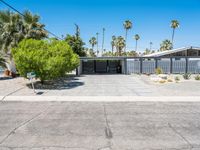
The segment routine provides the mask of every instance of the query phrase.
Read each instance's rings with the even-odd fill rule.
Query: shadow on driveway
[[[45,81],[42,85],[40,81],[35,82],[34,85],[34,86],[36,90],[39,89],[55,90],[62,90],[71,89],[81,86],[85,85],[84,84],[84,82],[78,80],[80,79],[76,76],[66,76],[68,77],[64,77],[53,81]],[[32,87],[31,83],[25,85],[29,86],[28,87],[32,89]]]

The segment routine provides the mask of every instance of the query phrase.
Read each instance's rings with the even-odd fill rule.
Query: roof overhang
[[[143,57],[161,57],[162,56],[171,54],[183,51],[188,50],[199,50],[200,52],[200,47],[181,47],[183,48],[179,48],[165,51],[152,53],[153,54],[146,55]]]

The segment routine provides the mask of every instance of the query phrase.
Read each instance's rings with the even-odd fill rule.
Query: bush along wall
[[[17,69],[21,76],[25,77],[26,78],[27,73],[30,72],[35,72],[36,74],[36,78],[40,79],[42,83],[46,80],[52,80],[61,77],[65,76],[66,73],[71,71],[78,67],[79,63],[79,56],[74,53],[73,52],[71,48],[65,41],[51,40],[39,40],[28,39],[21,41],[17,47],[13,49],[12,48],[12,52]]]

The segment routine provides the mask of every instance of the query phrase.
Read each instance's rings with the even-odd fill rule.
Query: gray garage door
[[[89,60],[85,61],[86,60],[82,61],[82,70],[83,68],[82,72],[83,74],[87,74],[102,73],[110,73],[112,74],[117,73],[121,73],[121,69],[120,62],[119,60]]]

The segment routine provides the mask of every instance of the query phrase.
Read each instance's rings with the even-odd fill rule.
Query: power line
[[[25,17],[25,15],[12,6],[3,0],[0,0],[1,2],[16,12],[22,16]],[[44,28],[44,30],[48,32],[48,33],[52,35],[56,38],[62,40],[63,40],[63,39],[53,33],[48,30]]]

